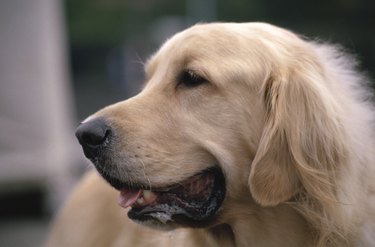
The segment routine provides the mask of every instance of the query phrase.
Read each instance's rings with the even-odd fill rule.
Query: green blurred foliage
[[[175,15],[182,16],[185,14],[184,1],[156,0],[65,0],[65,7],[70,41],[72,45],[96,45],[100,44],[109,46],[118,44],[124,41],[129,34],[132,35],[136,34],[143,30],[158,17],[162,16]]]
[[[74,45],[85,45],[95,43],[106,43],[110,44],[116,42],[124,38],[124,30],[123,25],[126,16],[124,14],[126,7],[123,1],[108,1],[86,0],[66,0],[66,10],[69,34],[70,42]]]
[[[325,35],[327,29],[334,32],[338,26],[342,32],[373,29],[375,22],[375,1],[369,0],[284,0],[217,0],[217,16],[219,21],[266,21],[281,25],[297,28],[301,32],[314,32],[310,34],[319,34],[319,29],[323,30]],[[188,0],[184,1],[168,0],[65,0],[66,10],[70,37],[72,44],[87,44],[100,43],[109,45],[123,41],[127,36],[142,32],[155,20],[164,16],[187,16],[186,9]]]

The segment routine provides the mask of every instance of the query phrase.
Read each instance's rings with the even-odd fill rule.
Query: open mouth
[[[128,217],[139,222],[147,222],[148,224],[161,226],[169,223],[192,227],[203,227],[209,224],[219,209],[225,197],[225,180],[221,171],[215,168],[201,172],[191,177],[184,181],[162,188],[148,188],[144,186],[130,186],[118,180],[102,174],[105,179],[114,187],[120,191],[119,203],[123,208],[132,207],[128,212]]]

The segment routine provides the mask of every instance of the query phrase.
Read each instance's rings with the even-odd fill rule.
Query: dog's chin
[[[99,171],[104,178],[115,188],[120,191],[119,205],[125,208],[132,207],[128,212],[128,217],[137,223],[161,230],[169,230],[180,227],[192,227],[197,228],[206,227],[214,223],[217,214],[225,197],[225,179],[222,171],[218,168],[212,168],[198,173],[190,178],[162,188],[153,188],[149,190],[148,186],[129,184]]]

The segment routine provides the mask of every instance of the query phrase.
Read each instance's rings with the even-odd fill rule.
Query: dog
[[[195,25],[173,36],[150,58],[145,66],[146,82],[141,92],[132,98],[106,107],[86,119],[77,129],[76,134],[86,156],[96,168],[84,177],[58,216],[46,246],[221,246],[292,247],[375,246],[375,193],[374,110],[365,77],[356,71],[356,62],[340,48],[301,37],[290,31],[266,23],[212,23]]]

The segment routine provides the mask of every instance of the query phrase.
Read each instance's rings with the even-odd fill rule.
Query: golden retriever
[[[374,131],[373,127],[375,111],[369,103],[370,95],[363,76],[355,71],[352,59],[333,46],[307,40],[289,31],[264,23],[216,23],[196,25],[171,37],[145,65],[146,83],[142,91],[133,98],[107,107],[92,115],[79,126],[76,133],[86,155],[92,162],[98,172],[91,172],[85,176],[57,218],[47,244],[54,247],[67,246],[246,246],[264,247],[339,246],[375,246]]]

